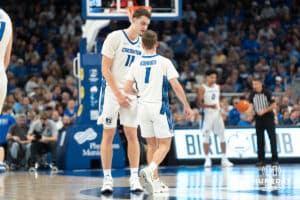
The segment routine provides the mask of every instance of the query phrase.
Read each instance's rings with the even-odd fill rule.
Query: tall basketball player
[[[157,193],[168,192],[168,187],[158,179],[157,169],[159,165],[163,160],[169,151],[173,134],[172,120],[168,100],[168,84],[169,82],[183,106],[187,118],[191,118],[193,113],[188,102],[183,89],[177,79],[179,75],[171,61],[164,57],[156,54],[156,49],[158,45],[156,32],[148,30],[142,35],[142,43],[144,50],[144,55],[139,59],[133,63],[128,75],[128,79],[125,85],[125,91],[131,94],[138,94],[133,88],[134,83],[137,84],[139,100],[138,101],[138,116],[142,137],[146,138],[147,146],[147,160],[149,165],[141,171],[142,178],[144,178],[146,183],[145,188],[150,193]]]
[[[10,62],[10,60],[12,45],[13,36],[12,29],[12,25],[11,20],[7,13],[2,9],[0,7],[0,114],[2,111],[3,105],[6,97],[7,89],[7,81],[6,70]]]
[[[102,49],[102,73],[105,79],[101,86],[108,86],[105,88],[101,88],[100,95],[100,115],[97,122],[99,124],[103,124],[103,131],[101,145],[101,158],[104,176],[102,189],[101,190],[102,193],[111,193],[113,190],[113,180],[111,175],[112,157],[112,143],[116,130],[118,114],[120,118],[120,122],[124,127],[125,136],[128,142],[128,150],[127,148],[131,174],[130,180],[130,191],[142,191],[143,189],[139,181],[138,172],[140,153],[139,144],[137,134],[137,101],[136,96],[127,96],[124,91],[124,86],[126,79],[126,75],[130,68],[131,63],[138,57],[142,56],[142,51],[140,35],[147,29],[150,22],[151,15],[147,10],[139,8],[134,12],[131,20],[131,24],[127,29],[114,31],[108,35],[104,42]]]
[[[218,84],[216,84],[217,78],[217,71],[211,69],[206,71],[205,76],[206,74],[206,83],[200,86],[198,93],[198,105],[202,110],[201,126],[202,130],[203,138],[203,145],[205,156],[205,160],[204,167],[211,167],[212,163],[209,154],[209,139],[212,132],[218,135],[221,143],[222,156],[221,163],[222,167],[230,167],[234,165],[227,159],[226,154],[226,143],[224,133],[224,123],[221,115],[220,104],[220,88]]]

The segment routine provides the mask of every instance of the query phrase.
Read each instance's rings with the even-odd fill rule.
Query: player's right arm
[[[125,108],[129,106],[129,98],[121,93],[112,74],[111,69],[113,63],[113,59],[117,59],[115,56],[115,52],[117,49],[121,41],[116,38],[113,33],[112,33],[107,36],[107,37],[104,42],[102,50],[102,61],[101,65],[102,69],[102,74],[105,78],[106,82],[116,97],[120,106]]]
[[[134,82],[135,84],[135,79],[134,70],[136,69],[135,64],[136,63],[133,63],[130,68],[128,74],[126,78],[125,87],[124,85],[124,90],[127,94],[136,95],[137,95],[137,91],[133,88]]]
[[[198,107],[203,108],[210,108],[214,109],[218,107],[217,106],[216,104],[209,105],[211,104],[205,104],[203,100],[203,99],[205,92],[205,88],[201,85],[198,90],[197,95],[197,103]]]

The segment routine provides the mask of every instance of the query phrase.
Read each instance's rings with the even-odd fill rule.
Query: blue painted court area
[[[90,177],[99,177],[99,187],[95,187],[79,191],[81,195],[88,197],[96,197],[102,199],[133,199],[137,200],[148,199],[162,199],[166,200],[177,199],[186,199],[190,200],[203,199],[230,200],[237,199],[241,200],[248,199],[257,199],[261,200],[266,199],[300,199],[300,165],[292,165],[284,164],[274,171],[271,166],[267,166],[261,170],[259,170],[253,166],[245,165],[239,165],[232,168],[224,168],[216,167],[205,169],[202,167],[189,167],[183,166],[168,168],[164,168],[160,170],[161,178],[170,188],[169,193],[165,194],[148,195],[145,191],[144,193],[134,194],[129,192],[128,180],[129,170],[113,170],[114,182],[114,191],[112,195],[107,196],[101,195],[100,190],[102,179],[101,170],[89,171],[79,171],[65,172],[60,175]]]

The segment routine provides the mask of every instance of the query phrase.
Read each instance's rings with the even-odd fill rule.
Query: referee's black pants
[[[272,162],[274,162],[278,161],[277,145],[276,138],[275,129],[275,125],[274,118],[272,117],[256,117],[256,125],[255,125],[257,137],[257,150],[258,158],[259,162],[265,162],[265,141],[264,132],[266,129],[270,142],[272,157]]]

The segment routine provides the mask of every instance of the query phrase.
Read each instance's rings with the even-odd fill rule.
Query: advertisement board
[[[242,159],[257,158],[257,153],[256,134],[254,128],[234,128],[225,130],[225,135],[227,146],[227,156],[230,158]],[[174,131],[174,140],[176,155],[177,160],[184,159],[204,159],[204,153],[202,143],[202,135],[200,129],[180,129]],[[276,128],[277,146],[278,152],[280,158],[287,158],[300,157],[300,128]],[[210,154],[211,158],[221,158],[222,153],[221,150],[219,138],[216,134],[211,134],[210,139]],[[266,157],[271,157],[270,150],[269,140],[265,132],[266,144]]]

